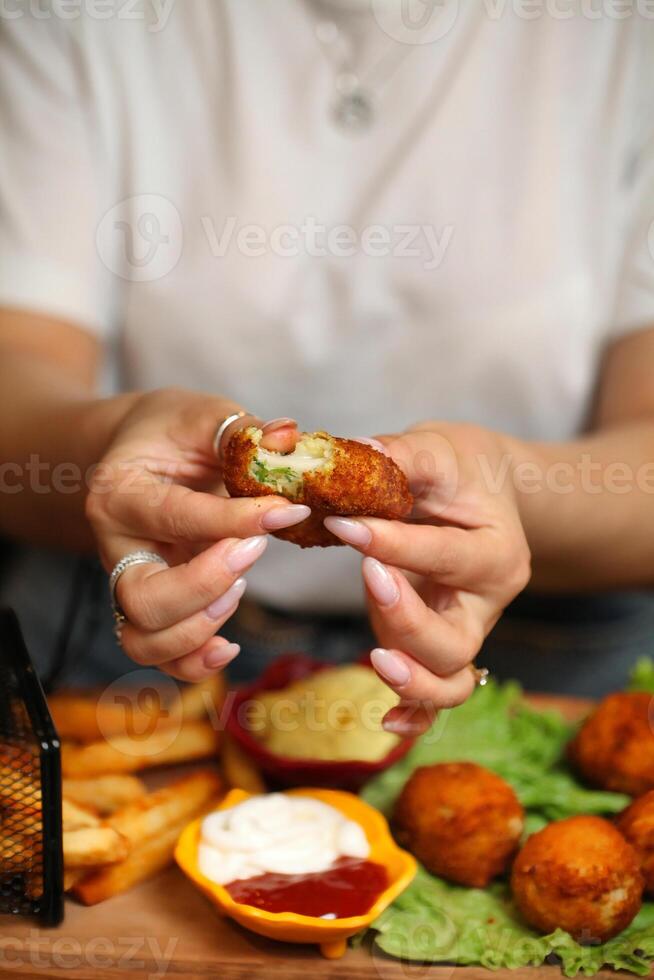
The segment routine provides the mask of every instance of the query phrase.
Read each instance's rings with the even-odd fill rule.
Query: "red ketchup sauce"
[[[269,873],[246,879],[238,879],[226,885],[226,889],[236,902],[253,906],[272,913],[291,912],[317,917],[329,914],[342,918],[365,914],[388,885],[387,869],[375,862],[342,857],[325,872],[293,875]]]

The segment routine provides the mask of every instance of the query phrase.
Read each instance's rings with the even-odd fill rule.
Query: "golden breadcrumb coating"
[[[645,883],[645,890],[650,896],[654,895],[654,789],[637,799],[620,814],[616,821],[616,827],[636,851]]]
[[[438,764],[417,768],[406,783],[395,805],[393,826],[398,840],[412,852],[429,871],[457,883],[474,887],[484,887],[496,876],[506,871],[518,846],[524,823],[524,812],[512,788],[496,774],[474,763],[462,762]]]
[[[298,475],[291,466],[296,454],[264,453],[266,462],[262,463],[258,444],[261,437],[261,430],[250,427],[238,431],[231,437],[224,451],[223,472],[225,485],[229,494],[236,497],[252,497],[278,493],[297,503],[306,504],[312,508],[311,516],[298,525],[275,532],[275,536],[304,547],[338,545],[343,543],[323,526],[324,517],[331,515],[357,515],[395,519],[407,516],[412,508],[413,500],[406,477],[394,461],[371,446],[353,440],[337,438],[324,432],[302,433],[298,447],[316,455],[317,467]]]
[[[586,781],[604,789],[636,796],[654,788],[654,734],[652,726],[652,696],[643,692],[624,692],[612,694],[604,698],[582,726],[570,745],[568,752],[571,762]]]
[[[628,926],[641,907],[643,881],[635,851],[612,824],[597,816],[576,816],[555,822],[529,837],[514,862],[511,883],[516,904],[527,923],[546,934],[560,927],[578,940],[589,943],[607,940]]]

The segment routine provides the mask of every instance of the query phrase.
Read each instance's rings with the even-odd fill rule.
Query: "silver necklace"
[[[395,74],[400,65],[412,50],[412,46],[393,42],[377,61],[362,74],[355,67],[352,39],[348,38],[334,21],[322,18],[315,26],[315,35],[325,56],[333,67],[335,95],[329,108],[329,117],[332,123],[342,130],[354,134],[359,134],[369,129],[375,120],[379,95]]]

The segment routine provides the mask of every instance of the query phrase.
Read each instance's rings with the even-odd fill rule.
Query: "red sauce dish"
[[[345,954],[348,938],[368,927],[407,887],[416,873],[417,864],[412,855],[397,846],[382,815],[355,795],[331,789],[293,789],[288,795],[309,797],[330,805],[362,827],[370,846],[370,852],[366,861],[338,862],[321,875],[262,876],[238,881],[222,886],[205,877],[199,868],[198,851],[204,817],[198,817],[184,829],[176,845],[175,858],[180,867],[221,913],[260,935],[287,942],[317,944],[325,957],[336,958]],[[362,873],[369,876],[362,895],[342,896],[336,905],[330,898],[330,918],[304,913],[320,911],[325,907],[310,878],[320,878],[333,895],[340,884],[356,891]],[[229,809],[249,799],[252,794],[233,788],[218,805],[217,810]],[[305,893],[303,912],[266,910],[266,905],[276,908],[294,906],[303,888]],[[347,915],[363,907],[368,909],[362,914]]]
[[[245,752],[252,758],[266,778],[276,786],[284,787],[307,786],[344,789],[357,791],[371,778],[385,770],[407,754],[413,743],[414,739],[404,739],[398,742],[387,755],[377,761],[345,760],[336,761],[294,758],[278,755],[268,750],[247,727],[247,701],[256,700],[257,695],[265,691],[281,690],[300,680],[317,672],[341,665],[318,661],[303,653],[290,653],[281,656],[273,662],[257,681],[237,691],[233,699],[227,721],[227,730]],[[366,654],[357,661],[371,668]]]

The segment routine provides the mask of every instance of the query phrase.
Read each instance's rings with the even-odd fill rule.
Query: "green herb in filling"
[[[294,481],[298,479],[298,475],[291,467],[280,467],[270,468],[262,461],[255,459],[252,464],[252,468],[253,474],[260,483],[275,482],[282,480]]]
[[[270,467],[264,462],[255,458],[252,462],[250,469],[251,473],[257,481],[273,488],[282,493],[287,493],[295,494],[302,483],[302,476],[290,467]]]

